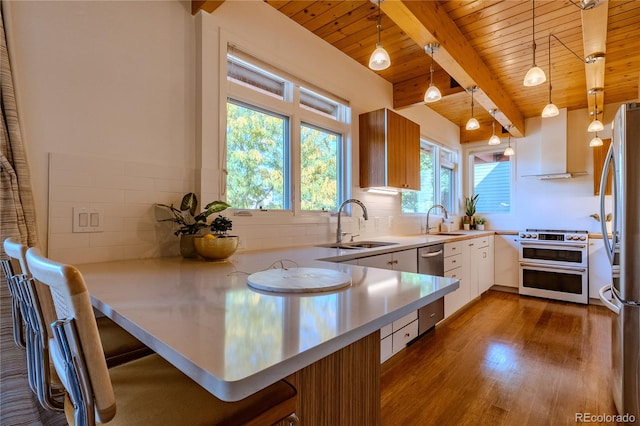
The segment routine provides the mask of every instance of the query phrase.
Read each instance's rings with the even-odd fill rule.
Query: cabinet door
[[[393,269],[393,260],[391,254],[381,254],[383,255],[378,255],[360,258],[358,260],[358,265],[362,266],[373,267],[383,269]]]
[[[480,267],[481,259],[479,255],[479,247],[480,243],[479,239],[473,239],[467,241],[468,252],[469,254],[468,258],[469,270],[469,280],[468,284],[469,288],[469,300],[473,300],[475,298],[479,296],[479,279],[478,274]]]
[[[388,186],[399,188],[406,188],[406,176],[405,163],[406,159],[405,140],[406,134],[405,129],[407,120],[394,112],[389,110],[387,113],[387,176]]]
[[[502,286],[519,288],[519,264],[518,241],[516,235],[496,235],[494,239],[494,261],[495,273],[494,284]]]
[[[405,188],[415,190],[420,190],[420,129],[419,125],[406,119],[405,128]]]
[[[417,273],[417,249],[410,249],[392,253],[393,263],[393,269],[405,272],[410,272]]]
[[[468,295],[469,291],[467,287],[465,287],[465,281],[463,278],[463,267],[459,267],[444,273],[445,277],[461,279],[460,280],[459,288],[452,292],[445,295],[444,298],[444,306],[445,318],[448,317],[464,306],[469,300]]]
[[[477,256],[479,260],[478,269],[478,283],[479,293],[481,294],[489,289],[493,284],[495,279],[494,266],[494,251],[493,236],[490,236],[488,245],[477,249]]]

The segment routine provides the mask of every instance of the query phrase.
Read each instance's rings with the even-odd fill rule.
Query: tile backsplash
[[[179,255],[178,239],[173,234],[172,223],[160,223],[156,221],[154,203],[178,205],[183,195],[194,190],[194,170],[142,162],[56,153],[49,153],[49,193],[48,256],[56,261],[73,264]],[[293,216],[285,213],[262,217],[260,212],[254,212],[253,217],[233,216],[233,235],[240,235],[240,250],[255,250],[307,245],[335,241],[336,217],[330,214]],[[359,235],[358,239],[390,234],[393,227],[397,233],[412,233],[413,228],[420,229],[418,221],[394,220],[395,200],[385,197],[371,197],[362,192],[358,195],[368,207],[370,218],[367,222],[360,221],[361,214],[355,206],[353,217],[343,216],[343,231]],[[99,209],[103,213],[103,232],[73,233],[73,208]],[[205,204],[212,200],[200,200]]]

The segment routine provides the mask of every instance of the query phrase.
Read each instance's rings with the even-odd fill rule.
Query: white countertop
[[[230,261],[214,262],[177,258],[160,258],[77,265],[87,283],[95,307],[118,323],[219,398],[231,401],[241,399],[366,336],[386,325],[458,288],[458,280],[454,279],[356,266],[316,260],[320,258],[336,258],[341,252],[351,258],[354,250],[342,250],[317,247],[237,253]],[[281,266],[289,268],[299,266],[330,269],[351,275],[352,284],[346,288],[324,293],[265,293],[248,287],[247,278],[250,273]],[[395,249],[407,248],[417,242],[407,237]],[[391,251],[388,246],[382,249],[367,249],[371,254]],[[422,245],[442,236],[423,236]],[[397,241],[406,237],[393,237]]]

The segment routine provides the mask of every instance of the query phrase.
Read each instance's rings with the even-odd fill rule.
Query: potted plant
[[[180,238],[180,251],[182,256],[187,258],[196,256],[197,254],[194,247],[193,240],[199,231],[209,226],[207,220],[210,215],[224,210],[230,207],[227,203],[217,200],[207,204],[202,212],[196,214],[198,203],[198,199],[195,193],[190,192],[184,195],[179,208],[175,208],[173,204],[169,205],[159,203],[155,206],[165,213],[169,213],[169,217],[158,219],[159,222],[172,222],[178,224],[179,228],[173,233]]]
[[[465,229],[469,229],[473,228],[474,222],[474,216],[476,212],[477,201],[480,194],[476,194],[470,197],[465,197],[465,217],[463,220],[463,224],[465,225]],[[466,225],[469,225],[468,228]]]
[[[485,228],[486,218],[482,217],[479,217],[475,218],[476,229],[479,230],[484,230]]]
[[[222,215],[218,215],[212,222],[210,226],[211,233],[208,233],[202,236],[197,236],[194,240],[195,248],[198,254],[207,260],[222,260],[227,258],[233,254],[237,249],[239,240],[238,236],[231,236],[226,234],[232,229],[232,221]]]

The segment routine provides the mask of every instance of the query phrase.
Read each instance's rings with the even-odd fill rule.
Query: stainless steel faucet
[[[439,204],[438,205],[434,205],[430,208],[429,209],[427,213],[426,226],[426,234],[429,234],[430,232],[429,222],[429,218],[431,210],[437,207],[441,208],[443,210],[445,219],[448,219],[448,213],[446,209],[443,205]]]
[[[344,234],[342,233],[341,224],[341,213],[345,205],[352,203],[358,204],[362,208],[363,212],[363,216],[365,220],[368,220],[368,213],[366,208],[364,204],[360,200],[354,199],[346,199],[340,206],[338,210],[338,218],[336,236],[336,241],[338,244],[342,242],[342,238]]]

